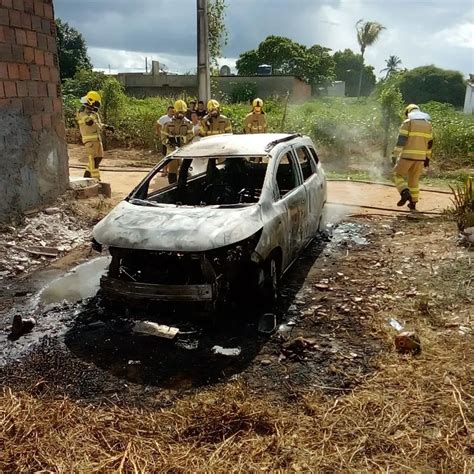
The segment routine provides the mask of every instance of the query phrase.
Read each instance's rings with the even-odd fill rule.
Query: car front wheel
[[[271,305],[275,304],[278,298],[278,294],[279,272],[277,260],[273,257],[270,257],[265,263],[263,270],[263,286],[262,290],[263,302],[266,305]]]

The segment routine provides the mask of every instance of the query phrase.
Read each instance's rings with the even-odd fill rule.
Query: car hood
[[[123,201],[117,206],[102,220],[94,227],[93,232],[94,239],[101,244],[115,247],[135,249],[166,251],[206,251],[239,242],[258,232],[263,227],[260,204],[242,208],[194,207],[178,206],[142,206]]]

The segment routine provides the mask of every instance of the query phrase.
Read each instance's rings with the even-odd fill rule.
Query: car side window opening
[[[309,178],[316,172],[317,168],[316,164],[314,163],[314,159],[306,147],[299,147],[295,149],[302,172],[303,178],[305,181]]]
[[[298,173],[296,168],[296,164],[290,152],[288,152],[284,155],[283,155],[279,162],[276,175],[276,185],[278,189],[278,198],[282,198],[294,189],[299,185]]]
[[[310,146],[308,147],[307,147],[310,151],[312,157],[316,165],[320,162],[319,158],[314,148]]]

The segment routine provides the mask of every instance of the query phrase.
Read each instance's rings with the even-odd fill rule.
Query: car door
[[[283,267],[286,268],[293,260],[304,245],[305,238],[303,225],[306,201],[306,191],[302,181],[301,174],[297,160],[290,147],[282,152],[278,157],[273,178],[273,187],[274,191],[275,207],[281,218],[281,223],[282,243],[284,243],[283,254]]]
[[[325,197],[325,180],[322,172],[319,172],[316,152],[312,147],[303,145],[293,147],[300,166],[304,182],[304,186],[306,191],[306,217],[304,225],[305,229],[305,237],[307,243],[315,236],[318,228]]]

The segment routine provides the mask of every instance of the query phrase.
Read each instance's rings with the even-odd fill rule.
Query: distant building
[[[219,73],[219,75],[222,76],[230,76],[231,74],[231,70],[229,66],[225,65],[224,65],[220,68]]]
[[[318,87],[316,91],[315,90],[315,95],[326,97],[345,97],[345,81],[334,81],[332,85],[324,87]]]
[[[273,72],[272,67],[271,65],[263,64],[262,64],[257,67],[257,72],[256,70],[257,75],[272,75]]]
[[[474,114],[474,74],[470,74],[470,78],[467,82],[465,99],[464,106],[464,113],[469,114]]]
[[[198,93],[197,75],[189,75],[168,74],[158,67],[152,67],[152,74],[136,73],[120,73],[116,76],[118,80],[124,87],[126,93],[137,98],[158,96],[169,97],[185,97],[196,98]],[[247,76],[221,75],[213,78],[216,84],[217,93],[215,97],[220,98],[230,95],[235,88],[248,83],[256,85],[256,92],[259,97],[284,96],[289,93],[291,101],[303,101],[311,99],[311,86],[304,81],[294,76],[284,75],[267,75]]]

